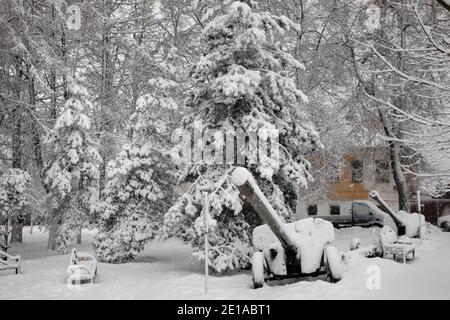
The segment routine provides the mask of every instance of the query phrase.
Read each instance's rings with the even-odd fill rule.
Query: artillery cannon
[[[253,246],[255,250],[252,260],[253,284],[256,289],[262,287],[265,281],[304,276],[312,276],[327,274],[332,282],[339,281],[342,277],[342,270],[341,259],[336,248],[329,244],[334,241],[334,229],[331,222],[320,219],[309,218],[290,223],[284,223],[264,196],[250,172],[246,168],[238,167],[233,171],[232,180],[240,192],[242,198],[249,202],[258,215],[266,224],[256,227],[253,231]]]
[[[400,219],[394,211],[389,207],[376,190],[371,190],[369,194],[370,198],[374,200],[384,212],[385,212],[391,217],[395,224],[397,228],[397,232],[398,236],[400,236],[405,235],[406,231],[406,226],[403,221],[400,220]]]
[[[385,225],[379,234],[378,233],[376,243],[364,248],[358,248],[360,242],[358,238],[353,239],[350,247],[353,253],[358,253],[368,257],[382,256],[384,258],[389,256],[396,260],[402,260],[403,262],[414,259],[415,255],[415,250],[418,245],[417,239],[413,239],[409,237],[416,237],[420,235],[425,224],[425,220],[423,215],[419,215],[415,213],[411,214],[403,211],[396,213],[389,207],[376,190],[372,190],[369,194],[370,198],[374,200],[383,211],[391,217],[397,229],[397,233],[390,227]]]
[[[377,191],[373,190],[368,194],[379,206],[384,211],[391,217],[397,228],[397,236],[406,236],[411,238],[422,237],[422,235],[426,233],[426,227],[425,216],[421,214],[415,213],[410,213],[400,210],[397,214],[392,210],[381,197]]]

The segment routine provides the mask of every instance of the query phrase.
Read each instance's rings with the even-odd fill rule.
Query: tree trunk
[[[15,168],[21,168],[22,150],[21,124],[21,117],[22,119],[21,110],[21,106],[17,105],[14,110],[14,127],[12,141],[12,167]]]
[[[109,43],[109,38],[107,34],[107,25],[104,20],[102,23],[102,53],[101,57],[102,61],[101,72],[101,83],[100,112],[99,127],[100,143],[105,142],[101,140],[105,139],[105,132],[110,132],[110,124],[108,111],[108,105],[111,101],[112,73],[110,60]],[[99,194],[99,199],[102,195],[102,193],[105,186],[106,176],[106,166],[108,159],[108,152],[112,146],[108,145],[104,145],[100,150],[100,154],[102,158],[102,161],[100,165]],[[102,0],[102,11],[105,16],[106,14],[106,2]]]
[[[42,153],[42,145],[40,133],[39,126],[36,119],[31,115],[31,112],[36,111],[33,107],[30,111],[30,118],[31,123],[32,133],[33,149],[36,163],[41,179],[43,179],[43,166],[44,168]],[[34,78],[31,78],[29,84],[30,108],[35,105],[36,101],[35,100],[35,87]]]
[[[51,93],[51,114],[50,116],[54,123],[57,117],[57,101],[56,96],[57,98],[56,87],[56,73],[54,69],[52,68],[50,76],[50,88],[52,92]]]
[[[22,129],[22,109],[20,104],[17,104],[14,109],[13,114],[14,128],[12,138],[12,168],[21,168],[22,163]],[[21,96],[20,79],[18,79],[16,96],[18,101],[21,101]],[[18,65],[16,69],[19,69]],[[16,71],[19,72],[21,71]]]
[[[400,142],[393,138],[401,139],[401,123],[396,124],[396,134],[393,133],[393,127],[386,123],[390,129],[389,134],[385,131],[388,136],[394,139],[389,143],[391,163],[391,167],[393,175],[397,188],[399,204],[399,209],[402,210],[409,211],[409,204],[407,182],[401,166],[401,159],[402,159]],[[398,12],[399,18],[400,40],[400,45],[402,49],[406,48],[407,37],[406,30],[408,26],[404,11]],[[403,109],[407,108],[407,100],[405,96],[400,93],[399,94],[398,98],[393,101],[396,106],[400,109]],[[404,61],[404,52],[399,51],[398,56],[398,66],[399,70],[405,70]],[[401,0],[404,5],[406,0]]]
[[[23,143],[22,138],[22,107],[19,102],[16,106],[13,112],[14,120],[14,127],[12,139],[12,167],[20,169],[22,166],[22,147]],[[19,217],[14,217],[12,221],[12,227],[11,242],[21,242],[22,238],[22,229],[23,225],[20,222]],[[20,68],[20,60],[16,57],[16,70],[17,78],[16,93],[17,101],[21,101],[22,94],[21,93],[21,88],[22,72]]]
[[[64,64],[64,68],[68,66],[68,49],[66,43],[66,38],[65,33],[66,32],[62,31],[61,38],[61,45],[62,55]],[[68,100],[70,98],[70,94],[68,84],[66,72],[63,72],[63,77],[62,75],[63,81],[63,93],[64,101]]]
[[[57,242],[58,230],[62,223],[62,217],[64,210],[67,210],[67,207],[63,205],[62,207],[61,204],[55,209],[51,209],[50,215],[50,219],[48,220],[49,230],[49,234],[47,246],[47,250],[56,250],[57,248]],[[65,200],[64,204],[67,202]]]
[[[53,208],[50,213],[49,226],[49,233],[47,245],[47,250],[55,251],[57,246],[56,240],[61,222],[59,220],[59,212]],[[57,108],[56,75],[56,71],[52,68],[51,73],[50,85],[52,90],[51,101],[51,116],[53,121],[55,121],[58,115]],[[65,35],[64,28],[62,28],[60,40],[61,48],[61,54],[63,62],[63,66],[67,68],[67,52],[66,39]],[[68,82],[65,70],[62,74],[63,88],[63,97],[65,102],[68,98],[69,100],[70,94],[68,88]],[[52,32],[52,37],[56,39],[56,34]],[[54,16],[54,7],[52,7],[52,13]]]
[[[21,217],[16,217],[18,218],[14,221],[12,230],[11,239],[11,243],[22,243],[23,235],[23,218]]]
[[[401,166],[401,154],[400,145],[398,141],[394,140],[396,137],[393,135],[391,127],[385,115],[381,109],[378,109],[379,116],[386,136],[393,139],[389,143],[389,148],[391,169],[393,176],[397,189],[399,204],[399,210],[409,211],[409,203],[408,196],[406,179]]]
[[[5,223],[3,233],[3,240],[2,238],[3,243],[1,245],[1,249],[6,253],[9,247],[9,233],[10,223],[10,219],[8,218]]]
[[[52,224],[49,229],[49,236],[47,246],[47,250],[51,250],[52,251],[56,250],[56,241],[57,231],[58,225],[54,224]]]
[[[50,81],[51,97],[51,107],[50,111],[51,115],[50,116],[53,121],[53,124],[57,117],[57,102],[56,81],[56,72],[54,67],[52,66],[50,70],[50,78],[49,83]],[[54,21],[56,17],[55,8],[55,7],[52,3],[52,18]],[[55,31],[53,28],[51,35],[51,36],[53,43],[55,43],[56,33],[55,35]],[[65,50],[64,46],[63,39],[61,39],[61,47],[63,59],[64,59],[64,50]]]
[[[33,234],[34,220],[34,216],[32,212],[30,215],[30,232],[29,232],[31,236]]]
[[[103,197],[102,196],[102,193],[104,189],[105,185],[106,177],[106,157],[105,153],[103,153],[101,154],[102,160],[100,164],[99,186],[99,198]]]
[[[82,230],[80,227],[78,231],[76,243],[79,244],[81,244],[82,240]]]
[[[409,211],[409,204],[407,188],[406,180],[403,172],[400,161],[401,158],[399,142],[393,141],[389,144],[390,149],[391,167],[395,183],[396,183],[398,195],[399,205],[399,210]]]
[[[50,225],[49,230],[49,234],[47,246],[47,250],[52,250],[52,251],[56,250],[56,242],[57,232],[59,225],[56,218],[57,214],[58,213],[54,210],[52,210],[51,215]]]

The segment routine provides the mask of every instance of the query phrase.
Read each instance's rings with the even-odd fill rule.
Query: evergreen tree
[[[50,190],[50,203],[51,210],[48,221],[50,228],[50,238],[59,243],[61,250],[65,250],[70,241],[81,228],[89,222],[88,216],[89,208],[97,196],[97,187],[99,175],[98,164],[101,160],[97,147],[91,135],[91,119],[85,114],[91,107],[86,89],[74,82],[71,89],[71,96],[66,102],[63,111],[56,121],[54,127],[50,132],[46,142],[53,151],[53,157],[46,172],[45,182]]]
[[[22,219],[28,207],[29,201],[29,189],[31,181],[31,178],[29,174],[22,170],[13,168],[7,170],[0,175],[0,244],[1,248],[0,249],[6,252],[8,248],[13,225],[17,219]]]
[[[180,70],[175,66],[176,50],[172,48],[166,58],[158,65],[161,76],[148,81],[153,91],[140,97],[137,102],[137,111],[130,117],[129,130],[133,135],[131,144],[125,144],[117,157],[108,163],[107,174],[109,179],[103,192],[101,200],[94,209],[99,218],[99,232],[93,244],[97,255],[102,261],[112,263],[122,263],[135,259],[138,253],[143,249],[146,242],[158,236],[162,225],[163,215],[173,202],[175,180],[172,174],[173,170],[170,159],[170,121],[162,120],[169,117],[170,112],[178,108],[178,102],[173,98],[179,89],[176,75]]]
[[[300,27],[284,16],[276,16],[268,12],[259,11],[256,1],[226,1],[224,7],[225,14],[216,17],[207,24],[203,32],[207,53],[192,67],[191,76],[195,84],[188,104],[194,111],[184,119],[183,130],[194,131],[198,121],[202,120],[206,128],[216,130],[223,133],[244,131],[257,133],[259,137],[279,138],[272,150],[280,150],[276,155],[255,157],[245,150],[246,161],[245,166],[253,172],[272,205],[284,219],[288,219],[292,212],[292,204],[299,186],[305,186],[311,177],[308,172],[309,164],[303,156],[319,145],[317,134],[304,111],[303,104],[308,99],[296,86],[292,73],[303,68],[279,42],[292,29],[298,31]],[[211,266],[214,270],[219,271],[247,266],[250,261],[251,247],[249,234],[256,223],[260,223],[250,208],[242,207],[238,192],[229,179],[233,166],[215,163],[211,163],[210,159],[204,157],[184,167],[180,177],[180,182],[191,182],[191,187],[168,212],[165,217],[165,235],[181,238],[194,247],[194,254],[203,259],[203,231],[199,222],[206,192],[208,196],[209,212],[218,225],[210,236]],[[223,134],[213,134],[203,138],[203,142],[196,152],[203,152],[213,144],[219,151],[223,146]],[[180,151],[180,145],[175,151]]]

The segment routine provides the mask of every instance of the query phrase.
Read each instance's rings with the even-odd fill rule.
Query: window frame
[[[341,171],[342,169],[340,164],[338,163],[333,163],[333,162],[328,166],[328,170],[326,178],[327,181],[333,183],[339,183],[341,178]]]
[[[307,212],[308,216],[317,216],[318,212],[318,205],[316,204],[310,204],[312,205],[308,205],[307,208]],[[310,209],[312,208],[315,208],[315,213],[313,214],[310,213]]]
[[[329,212],[330,216],[339,216],[341,215],[340,206],[339,204],[330,204],[329,207]],[[333,213],[333,208],[337,208],[338,212],[339,213]]]
[[[363,183],[364,179],[364,160],[354,159],[350,161],[351,173],[351,182],[354,183]],[[357,162],[360,163],[360,167],[357,172],[356,170],[357,170],[355,166],[353,164]],[[357,179],[355,178],[360,177]],[[359,176],[356,175],[359,174]]]

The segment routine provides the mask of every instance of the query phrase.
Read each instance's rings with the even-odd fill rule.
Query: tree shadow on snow
[[[291,278],[280,280],[272,280],[265,282],[270,286],[280,286],[292,284],[300,282],[314,282],[319,280],[327,282],[329,282],[329,278],[325,275],[321,275],[319,276],[314,276],[316,277],[311,276],[307,277],[299,277]]]
[[[156,266],[158,264],[164,264],[164,270],[180,271],[184,271],[192,273],[203,273],[203,265],[197,258],[192,255],[192,250],[189,246],[185,245],[180,241],[175,239],[171,239],[166,241],[155,241],[148,243],[142,253],[135,259],[133,263],[148,263]]]
[[[166,256],[141,256],[132,262],[135,263],[143,263],[156,264],[160,263],[165,265],[164,268],[168,271],[183,271],[193,273],[204,273],[203,265],[195,257],[191,256],[187,258],[182,259],[174,257]]]

